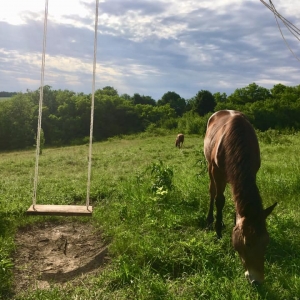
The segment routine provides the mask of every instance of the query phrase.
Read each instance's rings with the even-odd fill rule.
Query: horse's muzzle
[[[253,277],[255,276],[253,276],[248,272],[250,271],[246,271],[245,274],[246,279],[247,279],[252,286],[256,286],[261,284],[264,281],[262,280],[258,280]]]

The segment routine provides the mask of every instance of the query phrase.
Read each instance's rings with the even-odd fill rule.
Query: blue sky
[[[253,1],[227,0],[204,1],[194,0],[99,0],[99,14],[96,89],[111,86],[118,90],[119,94],[139,94],[150,96],[157,100],[167,91],[174,91],[184,98],[188,99],[194,96],[201,90],[231,94],[235,89],[244,87],[253,82],[263,87],[270,88],[279,83],[290,86],[300,85],[300,63],[290,52],[280,34],[273,13],[258,0]],[[47,46],[46,52],[45,83],[55,89],[67,89],[77,92],[92,93],[92,83],[95,1],[85,0],[49,0]],[[44,13],[45,2],[41,0],[16,0],[12,1],[0,0],[0,91],[21,92],[38,89],[40,82]],[[295,25],[300,28],[300,2],[289,0],[274,0],[273,2],[278,12]],[[300,55],[299,42],[281,23],[284,36],[295,54]]]

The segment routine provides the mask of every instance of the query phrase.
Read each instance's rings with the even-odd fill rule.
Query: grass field
[[[12,98],[10,97],[0,97],[0,101],[8,100]]]
[[[174,145],[176,135],[154,137],[140,136],[117,138],[94,144],[93,153],[91,196],[94,213],[91,219],[79,218],[26,216],[25,212],[31,203],[32,197],[35,151],[0,153],[0,298],[5,299],[209,299],[300,299],[300,222],[299,218],[300,172],[299,152],[300,146],[300,134],[290,135],[279,135],[271,131],[259,134],[262,157],[262,166],[258,174],[258,183],[265,208],[277,201],[278,205],[267,221],[271,241],[267,250],[265,268],[266,276],[264,284],[258,287],[251,287],[244,277],[244,271],[238,256],[232,248],[230,238],[233,225],[234,208],[229,188],[226,189],[226,204],[224,210],[224,222],[226,226],[221,240],[217,240],[214,233],[205,231],[205,222],[209,201],[207,172],[203,152],[203,138],[195,135],[186,137],[183,150],[176,149]],[[103,243],[107,243],[109,260],[98,272],[83,274],[78,278],[63,285],[50,284],[50,288],[30,290],[15,294],[12,289],[14,282],[14,261],[12,257],[16,250],[15,236],[19,229],[30,224],[50,222],[62,222],[66,219],[88,225],[101,232]],[[78,146],[54,149],[44,149],[40,159],[38,203],[49,204],[85,204],[86,191],[88,146]]]

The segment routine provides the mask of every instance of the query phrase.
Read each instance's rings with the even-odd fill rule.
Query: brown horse
[[[237,251],[246,270],[245,275],[248,280],[252,283],[261,283],[264,279],[264,256],[269,239],[269,237],[266,227],[266,218],[272,211],[277,203],[274,204],[267,209],[263,209],[262,202],[256,182],[256,174],[260,167],[260,153],[258,141],[254,130],[252,126],[245,116],[241,112],[230,110],[222,110],[213,114],[208,121],[206,134],[204,142],[204,152],[208,165],[208,169],[210,180],[210,206],[207,218],[208,225],[212,226],[214,220],[213,215],[214,201],[217,208],[215,228],[218,237],[220,238],[223,225],[222,212],[225,202],[224,192],[227,182],[231,185],[232,192],[236,210],[236,223],[232,233],[232,241],[234,249]]]
[[[177,135],[175,143],[175,147],[181,148],[183,144],[184,140],[184,134],[181,134],[181,133]]]

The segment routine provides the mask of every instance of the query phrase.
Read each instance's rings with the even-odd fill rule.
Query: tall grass
[[[186,135],[183,150],[176,149],[174,144],[176,135],[168,135],[160,137],[125,137],[94,144],[91,193],[94,215],[90,221],[103,232],[103,237],[109,244],[110,263],[96,276],[87,274],[82,282],[48,290],[27,291],[22,295],[15,296],[16,299],[299,299],[300,291],[300,223],[299,219],[300,169],[299,156],[300,134],[284,136],[278,135],[263,136],[260,132],[260,141],[262,157],[262,166],[258,174],[258,181],[265,208],[278,200],[278,206],[268,219],[268,228],[271,238],[266,257],[266,281],[261,287],[251,287],[244,278],[242,266],[237,255],[232,248],[230,238],[233,225],[234,208],[229,188],[226,189],[226,202],[224,213],[225,231],[221,240],[217,240],[214,233],[205,231],[205,222],[208,205],[208,177],[202,149],[204,139],[196,135]],[[48,217],[28,217],[23,214],[31,203],[34,165],[34,151],[4,153],[0,154],[0,294],[5,299],[9,298],[12,278],[12,265],[11,254],[14,249],[14,235],[18,227],[28,223],[43,222]],[[81,204],[85,202],[87,174],[87,145],[53,149],[44,149],[40,159],[40,170],[38,194],[38,202],[46,204]]]

